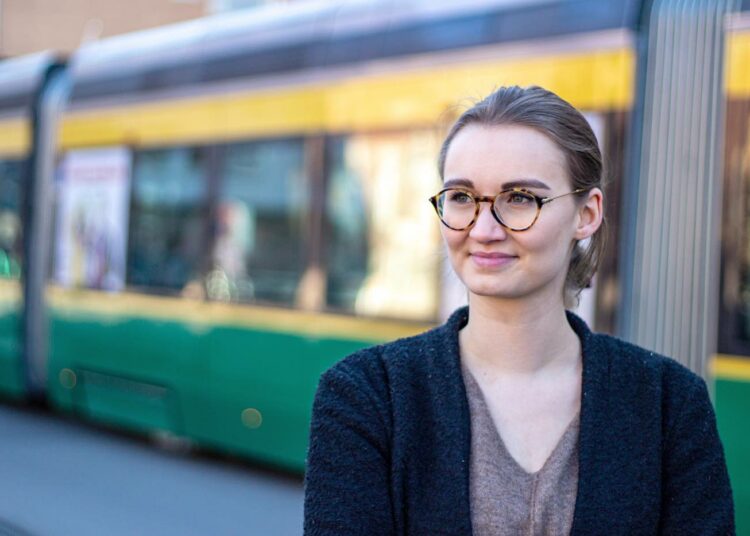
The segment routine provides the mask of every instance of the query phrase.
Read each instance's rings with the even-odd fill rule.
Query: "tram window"
[[[149,288],[156,291],[184,291],[191,284],[200,285],[201,260],[205,245],[204,234],[207,206],[207,164],[206,149],[182,147],[137,152],[135,156],[130,214],[127,271],[127,283],[132,286]]]
[[[325,259],[327,272],[326,297],[328,307],[361,315],[427,320],[433,319],[437,316],[439,267],[441,258],[438,227],[427,199],[439,186],[435,157],[439,148],[439,138],[432,130],[402,133],[363,135],[332,139],[328,147],[329,169],[326,194]]]
[[[719,353],[750,356],[750,100],[733,98],[727,101],[725,141],[723,227],[721,265],[722,263],[719,328]]]
[[[21,219],[20,215],[21,193],[21,171],[22,165],[20,161],[7,161],[0,160],[0,280],[9,278],[16,279],[20,277],[21,265]]]
[[[217,211],[216,234],[213,256],[214,267],[207,280],[207,290],[210,298],[231,301],[257,301],[292,305],[296,303],[299,283],[305,268],[305,245],[309,216],[309,182],[305,173],[303,141],[296,139],[245,143],[226,146]]]

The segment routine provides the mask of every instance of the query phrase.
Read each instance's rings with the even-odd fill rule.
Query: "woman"
[[[584,117],[561,98],[541,88],[502,87],[462,115],[449,132],[438,159],[443,188],[433,199],[452,266],[468,290],[469,306],[456,311],[445,325],[421,335],[364,350],[350,356],[322,375],[314,406],[306,480],[305,534],[359,535],[672,534],[734,534],[731,490],[713,413],[704,381],[674,361],[605,335],[592,334],[583,321],[565,309],[592,277],[602,246],[602,161],[595,137]]]

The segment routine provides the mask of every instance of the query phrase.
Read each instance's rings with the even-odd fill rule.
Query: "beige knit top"
[[[473,532],[474,536],[511,536],[564,535],[569,534],[572,525],[578,481],[578,444],[579,416],[574,417],[555,448],[541,469],[534,473],[527,473],[508,452],[492,419],[481,389],[467,368],[462,367],[471,417],[470,501]]]

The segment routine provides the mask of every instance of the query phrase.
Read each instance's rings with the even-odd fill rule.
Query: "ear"
[[[591,236],[598,230],[602,223],[603,217],[603,192],[598,188],[592,188],[588,193],[585,202],[580,205],[578,211],[578,219],[574,236],[575,240],[582,240]]]

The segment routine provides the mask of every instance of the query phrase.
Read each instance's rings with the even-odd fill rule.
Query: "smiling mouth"
[[[487,253],[477,252],[475,253],[471,253],[470,256],[474,264],[483,268],[488,268],[501,267],[511,263],[519,257],[500,253]]]

